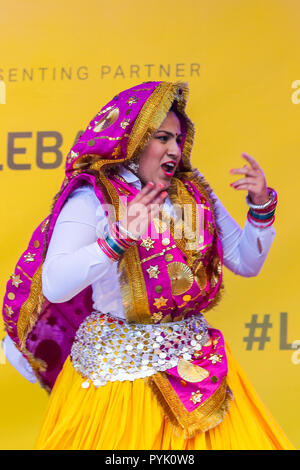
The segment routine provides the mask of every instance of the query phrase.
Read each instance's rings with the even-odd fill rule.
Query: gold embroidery
[[[144,91],[152,91],[152,89],[150,88],[140,88],[142,89],[138,89],[134,90],[137,92]],[[152,83],[150,82],[143,82],[146,83]]]
[[[202,399],[203,394],[200,393],[200,390],[195,391],[197,392],[192,392],[190,400],[195,404],[200,403],[201,401],[201,397]]]
[[[194,134],[194,126],[185,113],[185,108],[189,91],[187,84],[179,82],[173,83],[165,82],[161,82],[155,89],[151,95],[144,104],[134,124],[129,140],[127,150],[127,159],[129,159],[134,155],[139,154],[151,137],[154,131],[160,126],[167,114],[174,100],[176,99],[179,88],[181,88],[183,97],[177,103],[177,108],[186,120],[187,126],[187,133],[182,153],[182,160],[186,168],[191,170],[190,157]]]
[[[42,290],[41,282],[42,262],[33,277],[32,280],[30,292],[28,299],[25,301],[20,310],[18,321],[18,336],[20,340],[22,347],[25,347],[25,343],[27,338],[27,335],[34,325],[37,318],[37,309],[39,302],[43,297]]]
[[[165,306],[168,300],[169,299],[167,299],[162,296],[159,298],[155,298],[154,302],[153,303],[154,306],[159,309],[160,308],[163,306]]]
[[[207,281],[207,276],[206,271],[201,261],[200,261],[197,266],[195,270],[195,279],[197,283],[201,290],[202,290],[206,287]]]
[[[208,267],[209,272],[210,276],[210,279],[212,287],[215,287],[217,284],[222,273],[222,265],[219,257],[217,256],[215,256],[212,261]]]
[[[122,154],[121,146],[120,144],[116,147],[115,148],[112,154],[112,157],[119,158]]]
[[[95,138],[90,140],[90,141],[88,141],[88,145],[90,145],[89,142],[92,140],[102,139],[106,139],[112,141],[117,141],[121,140],[125,137],[129,135],[125,134],[122,136],[115,137],[105,136],[100,136],[94,137]],[[86,143],[86,141],[84,140],[79,140],[78,143]],[[101,162],[105,163],[103,164],[108,163],[109,160],[105,160]],[[95,143],[91,144],[91,145],[95,145],[93,144]],[[100,157],[98,154],[98,158]]]
[[[142,243],[141,241],[141,246],[147,250],[148,251],[154,247],[154,242],[156,242],[149,237],[145,238],[147,239],[143,239]]]
[[[127,102],[127,104],[131,106],[133,104],[138,102],[139,100],[137,96],[135,95],[131,97],[130,97]]]
[[[162,312],[158,311],[160,312],[154,312],[152,315],[152,319],[155,321],[153,322],[158,322],[162,319],[163,315]]]
[[[185,295],[184,297],[183,295],[183,299],[186,303],[187,302],[191,300],[191,295]]]
[[[36,255],[36,254],[28,252],[28,254],[24,255],[25,261],[25,262],[30,263],[28,262],[33,262]]]
[[[126,129],[126,127],[130,125],[130,118],[126,118],[120,123],[120,127],[123,127],[121,128]]]
[[[116,105],[115,104],[110,106],[109,106],[105,108],[101,111],[98,112],[97,115],[101,115],[107,113],[105,112],[112,110],[110,109],[114,109]]]
[[[211,353],[209,358],[207,359],[209,360],[213,363],[211,364],[216,364],[217,362],[221,363],[222,361],[222,359],[223,355],[221,354],[215,354]]]
[[[74,152],[72,149],[71,151],[67,158],[67,163],[69,163],[73,160],[77,158],[79,156],[79,152]]]
[[[18,275],[12,274],[11,277],[12,281],[12,285],[18,288],[20,283],[24,283],[23,282],[20,278],[20,275]]]
[[[150,266],[146,271],[148,272],[150,280],[152,278],[158,279],[158,274],[159,276],[160,272],[158,268],[158,265],[154,265],[156,266]]]
[[[180,295],[189,290],[193,284],[194,280],[193,274],[190,269],[186,264],[179,262],[174,262],[167,265],[168,272],[171,282],[171,289],[173,295]]]
[[[160,256],[164,255],[167,250],[172,250],[170,249],[176,248],[176,245],[173,245],[164,249],[160,252],[150,256],[141,260],[141,263],[143,263],[159,256]]]
[[[170,314],[169,314],[164,317],[163,318],[161,321],[161,323],[168,323],[172,321],[172,318]]]
[[[6,304],[5,305],[5,313],[8,317],[12,317],[10,316],[14,315],[14,311],[13,311],[12,307]]]
[[[194,383],[199,382],[205,379],[209,376],[209,372],[205,369],[199,366],[193,364],[183,359],[180,359],[177,366],[178,374],[184,379],[188,382]]]
[[[18,269],[22,272],[25,277],[27,277],[31,282],[32,278],[33,277],[30,277],[18,264],[16,268]],[[22,280],[21,282],[23,282]]]
[[[166,374],[160,372],[147,379],[147,383],[149,384],[168,417],[173,424],[183,431],[185,438],[191,438],[200,432],[204,432],[220,423],[229,407],[229,403],[232,399],[231,390],[227,387],[226,378],[223,379],[220,385],[214,393],[194,410],[192,412],[188,412],[169,383]]]
[[[115,107],[110,110],[107,115],[102,117],[100,120],[95,122],[96,125],[93,130],[95,132],[100,132],[108,128],[115,123],[119,116],[119,108]],[[109,107],[106,109],[108,112],[109,108]],[[104,109],[103,114],[105,111]]]
[[[210,222],[208,222],[207,225],[207,227],[206,227],[210,235],[213,235],[215,230],[214,231],[214,227],[212,223]]]

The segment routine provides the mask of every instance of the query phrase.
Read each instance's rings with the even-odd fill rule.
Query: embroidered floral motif
[[[141,241],[141,246],[147,250],[148,251],[152,248],[154,247],[154,240],[153,240],[149,237],[145,238],[147,239],[143,239],[142,243]]]
[[[10,317],[14,314],[14,312],[11,306],[8,306],[6,303],[5,305],[5,314]]]
[[[131,105],[138,102],[138,99],[136,95],[135,95],[131,97],[130,97],[127,102],[128,105]]]
[[[222,361],[222,359],[223,355],[219,354],[215,354],[211,353],[209,358],[207,359],[209,360],[213,363],[211,364],[216,364],[217,362],[221,363]]]
[[[124,129],[126,129],[127,125],[128,127],[130,123],[130,118],[127,118],[123,120],[120,124],[120,126]]]
[[[18,275],[12,274],[11,277],[13,286],[17,287],[18,288],[20,283],[24,282],[20,279],[20,275]]]
[[[69,163],[75,159],[79,156],[79,152],[74,152],[72,149],[71,151],[67,158],[67,162]]]
[[[201,401],[201,397],[202,399],[203,394],[200,393],[200,390],[195,391],[197,392],[192,392],[190,400],[195,404],[200,403]]]
[[[116,157],[116,158],[121,156],[122,154],[122,152],[120,144],[114,149],[114,150],[112,154],[112,157]]]
[[[160,312],[154,312],[152,315],[152,319],[155,321],[153,322],[158,322],[162,319],[163,315],[162,312],[158,311]]]
[[[25,262],[30,263],[28,262],[33,262],[36,254],[32,253],[29,252],[28,254],[24,255],[25,261]]]
[[[158,265],[152,266],[152,265],[147,269],[148,275],[149,273],[149,278],[153,278],[158,279],[158,274],[159,276],[160,272],[158,268]]]
[[[159,308],[166,305],[166,304],[168,300],[169,299],[167,299],[162,296],[159,298],[155,298],[155,301],[153,303],[154,306],[158,308]]]

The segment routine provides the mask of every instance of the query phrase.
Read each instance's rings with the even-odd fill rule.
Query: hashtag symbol
[[[246,350],[251,350],[254,342],[259,342],[258,350],[263,350],[266,342],[270,342],[270,337],[267,337],[268,329],[272,327],[272,323],[269,322],[270,318],[270,314],[264,315],[263,322],[259,323],[257,320],[258,316],[257,314],[253,314],[251,318],[251,323],[245,323],[245,328],[249,328],[249,332],[248,336],[243,338],[243,339],[247,344]],[[261,336],[255,336],[256,330],[260,328]]]

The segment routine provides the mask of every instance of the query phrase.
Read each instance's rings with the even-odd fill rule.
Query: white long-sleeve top
[[[91,185],[86,185],[73,192],[59,214],[49,246],[42,273],[42,279],[43,293],[48,300],[54,303],[61,303],[70,299],[86,287],[92,285],[94,309],[117,317],[124,318],[124,314],[116,263],[112,261],[102,252],[96,240],[103,235],[107,222],[103,209]],[[274,227],[256,228],[246,220],[243,231],[229,214],[214,193],[217,200],[216,217],[223,234],[221,239],[224,255],[224,265],[236,274],[248,277],[257,275],[262,268],[275,235]],[[141,181],[130,171],[123,167],[120,174],[137,189],[141,191]],[[172,204],[168,196],[165,201],[164,210],[173,216]]]
[[[48,300],[53,303],[61,303],[70,299],[89,285],[92,285],[93,309],[124,319],[124,313],[117,269],[117,263],[109,259],[100,248],[97,242],[97,237],[102,237],[107,226],[107,220],[102,207],[91,185],[88,184],[77,189],[70,195],[58,216],[50,242],[42,271],[42,285],[43,293]],[[275,237],[275,230],[273,226],[262,228],[255,227],[246,219],[243,231],[233,219],[215,194],[216,202],[216,218],[222,232],[221,240],[224,257],[224,265],[234,273],[246,277],[255,276],[260,272]],[[137,189],[141,191],[141,181],[130,171],[121,166],[120,175]],[[9,353],[8,359],[28,380],[28,367],[26,363],[26,375],[20,369],[20,360],[16,361],[15,356],[10,358],[12,347],[6,348]],[[164,204],[164,210],[174,216],[172,204],[168,196]],[[7,345],[11,341],[6,337]],[[16,349],[16,354],[20,354]]]

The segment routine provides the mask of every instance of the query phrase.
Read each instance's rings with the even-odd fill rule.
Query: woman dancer
[[[191,164],[194,128],[185,111],[188,94],[186,83],[146,82],[118,94],[100,110],[68,154],[65,180],[54,200],[51,213],[35,231],[7,286],[3,313],[8,335],[6,341],[11,363],[26,361],[26,376],[33,381],[32,373],[51,394],[48,407],[36,446],[42,449],[292,449],[291,445],[278,425],[264,407],[225,343],[221,332],[208,324],[203,315],[221,300],[223,286],[222,273],[223,265],[241,276],[254,276],[258,274],[266,258],[275,234],[273,226],[277,201],[276,191],[268,187],[262,170],[253,158],[243,154],[249,165],[232,171],[245,177],[232,184],[234,188],[248,190],[247,201],[249,208],[244,229],[239,228],[198,171]]]

